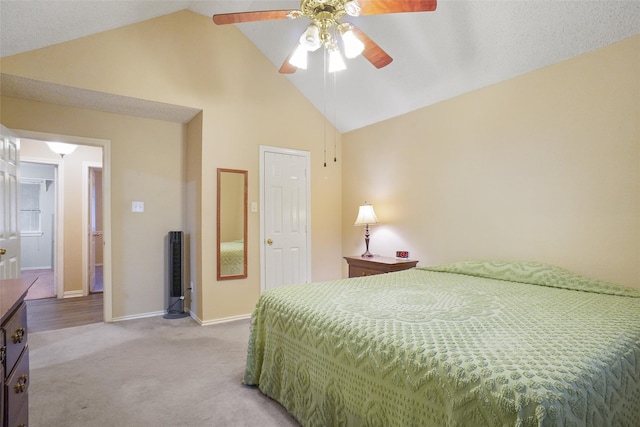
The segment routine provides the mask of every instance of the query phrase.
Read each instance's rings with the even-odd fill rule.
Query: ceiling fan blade
[[[360,15],[366,15],[409,12],[415,12],[434,11],[437,6],[437,0],[357,0],[358,4],[361,8]]]
[[[384,67],[392,62],[393,58],[388,55],[379,45],[358,28],[351,24],[352,30],[357,38],[364,43],[365,47],[362,54],[366,59],[378,69]]]
[[[297,68],[291,64],[290,65],[289,59],[291,58],[292,54],[290,54],[283,63],[279,70],[279,73],[284,74],[292,74],[296,72]]]
[[[289,10],[272,10],[268,11],[257,11],[233,13],[219,14],[213,15],[213,22],[218,25],[231,24],[269,20],[285,19],[291,11]]]

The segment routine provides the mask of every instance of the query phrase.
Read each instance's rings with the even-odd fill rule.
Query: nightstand
[[[386,257],[378,256],[369,257],[353,256],[344,257],[349,267],[349,278],[374,275],[398,271],[404,270],[415,267],[419,261],[415,260],[409,260]]]

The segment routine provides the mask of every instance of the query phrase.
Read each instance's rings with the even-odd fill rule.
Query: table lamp
[[[369,242],[370,238],[369,229],[369,225],[377,224],[378,221],[372,206],[372,205],[365,203],[359,207],[358,215],[354,224],[356,226],[365,226],[365,241],[366,251],[362,255],[362,257],[371,257],[374,255],[369,252]]]

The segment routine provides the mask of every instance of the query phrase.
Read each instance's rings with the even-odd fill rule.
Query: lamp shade
[[[372,205],[368,204],[364,203],[366,204],[360,206],[359,209],[358,215],[354,224],[354,225],[358,226],[369,225],[378,223],[378,221],[373,208]]]
[[[307,69],[307,58],[308,52],[306,48],[302,44],[298,44],[293,54],[289,60],[289,63],[297,68],[302,69]]]
[[[348,58],[355,58],[363,52],[365,46],[363,42],[357,38],[352,30],[351,24],[347,23],[339,25],[338,29],[342,37],[344,48],[345,56]]]
[[[338,48],[337,45],[334,44],[328,48],[329,56],[329,60],[328,71],[331,73],[344,70],[346,69],[346,65]]]

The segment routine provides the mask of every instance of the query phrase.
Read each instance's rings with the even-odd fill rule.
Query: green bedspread
[[[244,382],[281,403],[304,426],[360,425],[393,426],[640,426],[640,291],[576,276],[565,270],[539,264],[476,261],[426,269],[417,268],[396,273],[279,288],[263,294],[254,310]]]

